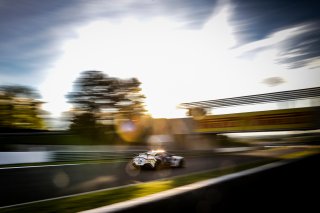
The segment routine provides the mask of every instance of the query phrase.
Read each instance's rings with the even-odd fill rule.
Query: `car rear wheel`
[[[178,165],[178,168],[184,168],[185,166],[185,160],[182,159],[182,161],[181,159]]]
[[[159,160],[157,160],[155,164],[154,169],[156,170],[161,168],[161,161]]]

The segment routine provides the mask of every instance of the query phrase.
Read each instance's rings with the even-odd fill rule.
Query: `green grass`
[[[286,154],[281,156],[282,159],[291,159],[303,157],[319,153],[320,151],[319,149],[315,149],[313,150],[308,150],[297,152]]]

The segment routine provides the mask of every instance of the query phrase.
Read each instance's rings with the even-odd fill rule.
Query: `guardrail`
[[[0,165],[20,164],[29,163],[35,163],[58,162],[81,161],[87,161],[110,160],[123,160],[130,159],[136,154],[147,151],[144,149],[133,149],[135,150],[107,151],[83,151],[77,150],[73,151],[69,150],[65,151],[31,151],[9,152],[0,152]],[[208,150],[176,150],[168,151],[174,154],[179,155],[186,157],[209,156],[215,154],[220,154],[247,151],[257,149],[257,147],[234,147],[230,148],[219,148]]]
[[[145,150],[136,150],[132,151],[128,150],[126,151],[113,152],[101,151],[102,152],[96,151],[56,151],[51,153],[51,157],[52,161],[68,161],[97,160],[101,160],[130,159],[136,154],[147,151]],[[208,150],[186,150],[182,151],[174,150],[168,152],[186,157],[205,156],[209,156],[215,154],[219,154],[235,152],[240,152],[252,150],[257,149],[257,147],[233,147],[231,148],[219,148]]]

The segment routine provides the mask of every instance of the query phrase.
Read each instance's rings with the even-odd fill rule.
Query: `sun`
[[[84,26],[75,29],[76,36],[63,42],[61,48],[62,53],[52,68],[48,72],[47,80],[41,85],[40,90],[47,104],[47,109],[56,116],[70,108],[65,95],[72,90],[73,83],[82,71],[91,70],[97,70],[104,71],[107,75],[122,78],[137,77],[142,83],[142,91],[146,97],[146,108],[152,116],[165,118],[185,116],[185,111],[177,108],[180,103],[185,102],[228,97],[236,95],[244,95],[253,89],[258,93],[265,85],[261,84],[262,79],[269,77],[267,70],[272,70],[272,75],[281,69],[267,60],[257,57],[255,61],[251,61],[240,59],[233,48],[236,43],[236,35],[232,26],[228,21],[232,11],[231,5],[225,5],[208,19],[201,29],[188,28],[185,23],[176,21],[166,17],[160,17],[144,20],[128,17],[115,21],[105,19],[95,20]],[[269,56],[274,58],[274,53],[268,52]]]
[[[183,24],[164,17],[160,17],[143,21],[130,17],[117,22],[113,22],[109,20],[97,20],[75,30],[77,36],[64,42],[61,48],[63,53],[48,73],[48,78],[40,88],[44,98],[48,103],[44,106],[55,116],[69,108],[65,95],[72,90],[72,84],[81,71],[90,70],[102,70],[108,75],[122,78],[137,77],[142,83],[142,89],[146,96],[146,106],[150,114],[155,117],[179,117],[184,116],[185,112],[177,109],[177,105],[182,102],[208,92],[203,90],[202,80],[220,78],[221,72],[215,72],[224,68],[224,63],[230,60],[226,58],[226,52],[235,42],[227,21],[228,9],[223,9],[212,17],[202,29],[198,30],[187,28]]]

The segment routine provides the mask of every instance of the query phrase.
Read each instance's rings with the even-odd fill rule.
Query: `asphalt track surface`
[[[67,165],[51,166],[16,168],[0,169],[0,185],[1,193],[0,206],[5,206],[63,196],[120,186],[164,178],[212,169],[217,169],[249,162],[252,162],[263,159],[263,157],[239,155],[235,154],[222,154],[211,156],[186,158],[186,168],[164,169],[155,171],[149,170],[134,170],[130,167],[128,162],[107,163],[93,164]]]

